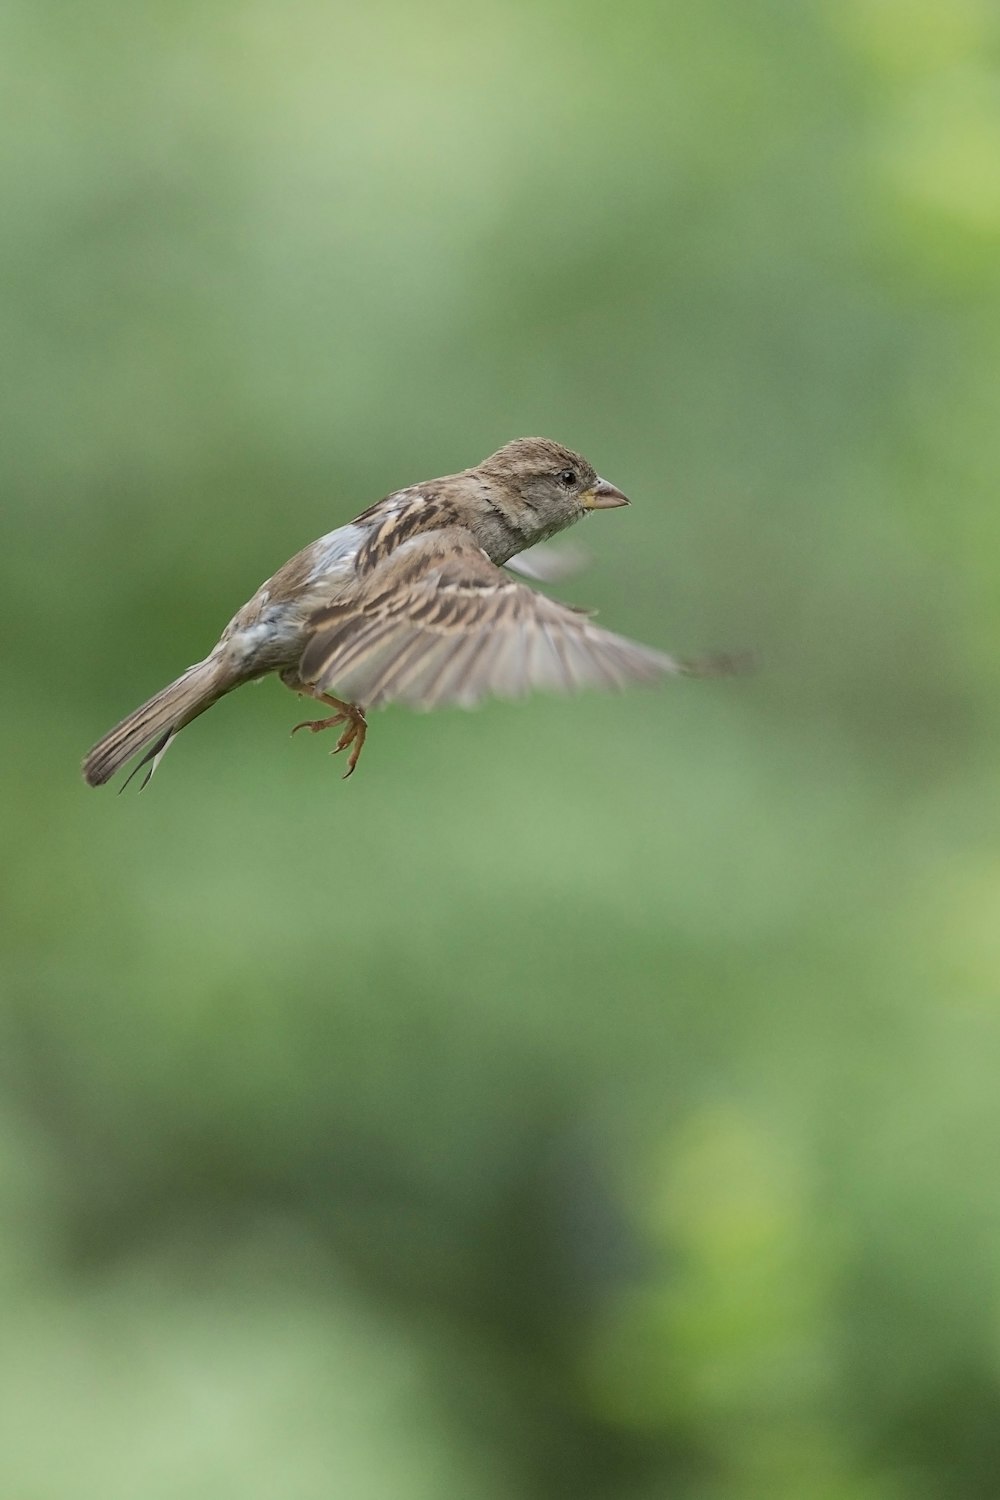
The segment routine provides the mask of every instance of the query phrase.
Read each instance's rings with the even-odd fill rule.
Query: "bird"
[[[347,752],[345,778],[353,774],[366,739],[369,712],[394,701],[422,711],[448,704],[472,707],[489,695],[515,699],[535,690],[623,689],[628,683],[728,670],[723,660],[686,661],[610,632],[594,623],[592,612],[561,603],[511,576],[519,555],[596,511],[625,507],[630,501],[580,454],[548,438],[529,437],[512,440],[472,468],[394,491],[290,558],[233,617],[210,652],[124,719],[95,744],[83,761],[83,778],[92,787],[106,783],[139,751],[146,750],[121,789],[142,769],[144,788],[180,731],[233,689],[273,673],[298,695],[315,700],[334,712],[296,724],[291,732],[341,729],[333,753]],[[546,576],[526,559],[523,572],[534,578]]]

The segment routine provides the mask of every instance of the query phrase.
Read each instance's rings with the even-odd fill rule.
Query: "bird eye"
[[[575,471],[571,469],[564,469],[557,476],[560,483],[567,487],[571,487],[575,485],[577,481],[577,475]]]

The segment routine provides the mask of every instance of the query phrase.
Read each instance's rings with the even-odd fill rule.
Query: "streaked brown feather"
[[[356,519],[359,524],[372,523],[372,530],[358,553],[357,572],[363,575],[375,569],[408,540],[417,534],[461,525],[461,515],[447,492],[448,480],[444,480],[437,491],[417,488],[396,493],[371,507]]]
[[[682,662],[599,628],[587,613],[560,603],[516,581],[492,563],[465,528],[453,526],[412,536],[374,568],[355,596],[315,612],[299,670],[303,683],[372,708],[394,700],[426,710],[447,702],[471,705],[490,695],[517,698],[537,689],[570,692],[586,688],[619,689],[633,681],[651,681],[687,670]]]

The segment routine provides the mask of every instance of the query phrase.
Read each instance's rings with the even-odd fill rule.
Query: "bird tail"
[[[178,678],[125,718],[105,735],[90,751],[84,760],[82,770],[85,781],[92,786],[102,785],[110,779],[130,757],[145,746],[152,746],[133,771],[132,776],[145,765],[150,766],[141,785],[146,785],[169,745],[181,729],[209,707],[235,684],[231,681],[220,682],[220,663],[210,657],[191,666]]]

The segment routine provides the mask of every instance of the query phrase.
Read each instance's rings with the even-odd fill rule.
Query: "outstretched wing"
[[[455,527],[424,534],[406,542],[374,569],[354,597],[322,607],[313,617],[299,672],[303,682],[370,709],[395,700],[421,710],[449,703],[470,707],[489,695],[516,698],[535,690],[571,692],[587,688],[620,689],[631,682],[649,682],[691,670],[685,663],[597,627],[587,614],[550,599],[513,579],[492,563],[464,529]]]

